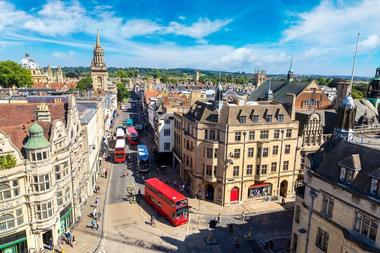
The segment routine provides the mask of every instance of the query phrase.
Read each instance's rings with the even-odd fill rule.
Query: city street
[[[143,174],[138,173],[136,167],[136,147],[130,147],[131,160],[126,164],[113,164],[109,188],[108,202],[105,220],[105,234],[99,252],[226,252],[266,252],[260,250],[261,242],[272,238],[290,238],[293,210],[291,209],[270,213],[247,216],[246,222],[239,219],[239,215],[226,215],[222,212],[222,221],[212,233],[216,240],[216,245],[209,245],[204,241],[210,234],[209,221],[216,218],[208,207],[207,213],[202,212],[198,213],[192,212],[189,223],[179,227],[174,227],[158,214],[142,199],[136,204],[130,204],[126,199],[127,186],[135,186],[135,193],[144,193],[144,179],[152,177],[167,178],[171,182],[177,178],[177,174],[172,170],[160,174],[155,170],[159,165],[155,156],[151,156],[151,172]],[[115,126],[125,119],[134,118],[134,124],[141,124],[142,114],[140,105],[134,102],[128,103],[126,111],[120,111]],[[154,145],[152,136],[144,133],[141,137],[141,142],[147,145],[149,150],[153,149]],[[158,220],[155,229],[148,224],[151,214]],[[252,229],[255,241],[244,239]],[[239,238],[240,245],[239,250],[235,249],[235,238]],[[234,224],[234,232],[230,233],[228,224]],[[201,200],[201,211],[203,205],[209,204]]]

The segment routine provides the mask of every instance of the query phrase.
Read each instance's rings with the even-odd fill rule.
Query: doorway
[[[235,188],[234,186],[231,190],[230,198],[230,202],[240,201],[239,200],[239,188],[235,186]]]
[[[280,185],[280,196],[284,197],[285,199],[287,196],[288,186],[288,182],[287,180],[283,180]]]
[[[205,195],[206,200],[213,201],[214,199],[214,187],[212,185],[208,184],[206,188],[206,197]]]

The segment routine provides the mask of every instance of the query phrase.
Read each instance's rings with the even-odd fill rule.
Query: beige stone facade
[[[298,124],[285,109],[281,104],[263,101],[244,105],[224,104],[220,110],[216,109],[215,103],[205,102],[198,102],[193,105],[188,113],[181,115],[175,113],[173,155],[178,169],[183,180],[189,183],[193,195],[201,194],[201,197],[222,205],[228,205],[256,199],[266,198],[270,196],[281,196],[288,197],[293,195],[293,186],[297,176],[296,163],[299,153],[297,149]]]
[[[86,201],[91,181],[85,147],[87,147],[81,129],[77,106],[75,100],[72,96],[63,96],[59,99],[53,98],[43,104],[26,103],[10,104],[0,104],[1,115],[11,120],[0,123],[0,156],[12,155],[16,160],[16,166],[11,168],[1,168],[0,174],[0,250],[14,250],[10,252],[39,252],[51,241],[56,244],[60,235],[72,226],[81,215],[81,207]]]

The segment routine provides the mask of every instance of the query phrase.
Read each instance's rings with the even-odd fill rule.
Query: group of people
[[[98,206],[100,201],[99,198],[96,198],[95,200],[94,207],[91,213],[91,216],[92,218],[90,226],[92,230],[94,229],[98,230],[99,228],[99,220],[101,216],[100,212],[98,212],[97,207]]]

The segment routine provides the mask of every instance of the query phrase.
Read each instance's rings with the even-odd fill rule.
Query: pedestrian
[[[108,171],[109,170],[105,169],[105,178],[109,177],[108,176]]]
[[[75,245],[76,241],[75,236],[73,234],[72,241],[72,247]]]
[[[103,173],[103,177],[106,177],[106,168],[104,166],[102,171]]]
[[[99,228],[99,220],[97,218],[96,223],[96,230],[100,229]]]
[[[242,221],[245,221],[245,213],[243,209],[241,216]]]
[[[96,219],[97,217],[97,210],[95,206],[92,211],[92,217]]]
[[[141,199],[141,191],[139,187],[138,192],[138,198]]]
[[[93,231],[94,227],[95,229],[97,225],[97,221],[94,219],[92,219],[91,224],[91,228]]]
[[[285,198],[283,196],[281,201],[283,206],[285,206]]]
[[[49,246],[50,250],[53,250],[53,240],[51,236],[49,239]]]
[[[216,219],[218,224],[219,223],[221,222],[221,213],[219,213]]]
[[[99,203],[99,199],[100,198],[96,197],[95,202],[95,207],[98,207]]]
[[[64,253],[64,250],[63,245],[61,245],[60,250],[61,253]]]

